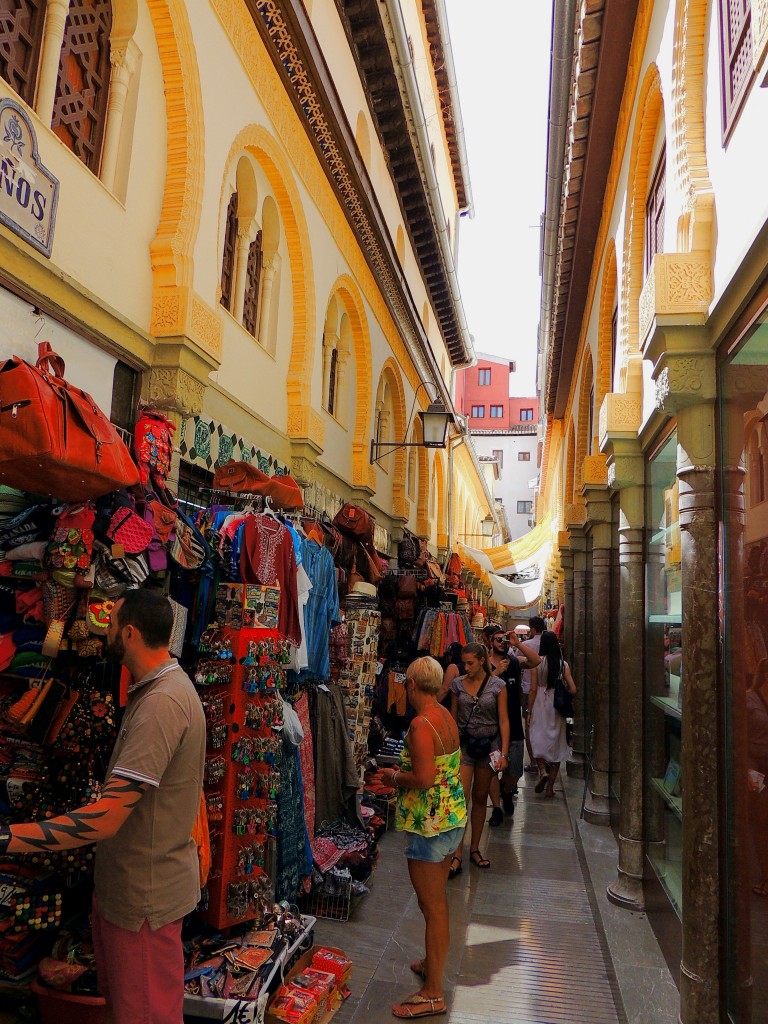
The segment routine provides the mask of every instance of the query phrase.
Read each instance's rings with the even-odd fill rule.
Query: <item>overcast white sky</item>
[[[537,329],[540,297],[539,256],[539,221],[544,205],[551,20],[552,5],[546,0],[473,0],[446,0],[475,209],[474,219],[462,218],[459,236],[458,272],[466,316],[477,350],[515,359],[518,372],[509,379],[512,395],[535,395]]]

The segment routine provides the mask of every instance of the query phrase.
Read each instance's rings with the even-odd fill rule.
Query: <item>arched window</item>
[[[110,0],[71,0],[65,26],[63,43],[61,51],[51,127],[54,132],[92,172],[98,173],[107,111],[110,74],[110,37],[112,25],[112,6]]]
[[[248,257],[246,275],[246,287],[243,311],[243,325],[248,332],[256,338],[257,332],[259,299],[263,258],[262,239],[262,232],[259,230],[254,241],[250,243]]]
[[[237,241],[237,234],[238,192],[233,192],[230,197],[227,212],[222,263],[221,282],[221,304],[231,312],[234,287],[235,265],[235,257]]]
[[[33,105],[43,34],[46,0],[25,0],[27,1],[0,5],[0,75],[17,94],[29,105]]]

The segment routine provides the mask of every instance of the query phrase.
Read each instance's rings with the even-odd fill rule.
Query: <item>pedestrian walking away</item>
[[[554,796],[554,787],[561,762],[568,758],[570,751],[567,739],[565,719],[554,706],[555,686],[562,670],[564,684],[569,693],[576,694],[576,687],[569,666],[563,659],[559,643],[553,631],[545,631],[541,636],[539,650],[541,660],[530,691],[529,731],[532,749],[539,766],[540,777],[534,790],[550,798]]]

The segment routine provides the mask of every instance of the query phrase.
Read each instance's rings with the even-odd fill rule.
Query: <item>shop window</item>
[[[683,687],[681,536],[679,518],[679,498],[676,461],[678,436],[673,432],[649,461],[646,476],[646,664],[645,668],[646,702],[646,854],[649,863],[676,913],[682,917],[682,840],[683,812],[681,758]]]
[[[478,384],[481,386],[489,386],[491,383],[491,368],[483,368],[478,370]]]
[[[485,417],[485,405],[473,405],[471,408],[471,417],[477,419]]]
[[[29,106],[33,104],[43,36],[44,18],[46,5],[45,0],[6,0],[0,6],[0,76]]]
[[[110,419],[113,424],[125,431],[132,432],[135,425],[138,391],[139,375],[137,371],[121,360],[117,360],[114,368],[111,410]]]
[[[516,504],[517,504],[517,514],[530,514],[532,511],[532,501],[528,500],[526,501],[522,501],[518,500]]]
[[[490,405],[490,418],[503,418],[504,410],[503,405]]]
[[[768,314],[764,311],[744,336],[724,343],[731,355],[720,370],[720,481],[722,520],[718,589],[721,599],[723,659],[722,682],[724,721],[724,869],[726,896],[724,903],[727,979],[727,1019],[735,1024],[755,1024],[768,1018],[768,965],[765,922],[768,873],[768,704],[768,500],[768,441],[766,411],[768,388],[765,360]]]
[[[520,409],[520,421],[533,421],[533,409],[531,408]]]
[[[250,334],[255,337],[257,333],[259,298],[263,257],[262,244],[262,232],[258,231],[255,240],[249,245],[246,275],[246,288],[243,311],[243,325]]]
[[[234,286],[235,259],[237,240],[237,222],[238,200],[237,192],[233,192],[230,198],[227,210],[221,277],[221,305],[231,312]]]
[[[530,451],[519,451],[518,454],[518,462],[529,462],[531,455]]]
[[[751,0],[719,0],[722,121],[723,142],[727,140],[739,114],[754,78],[751,19]]]
[[[649,271],[653,258],[658,252],[663,252],[665,215],[666,177],[666,148],[664,144],[659,157],[651,181],[646,201],[644,246],[645,260],[645,273]]]
[[[112,8],[110,0],[71,0],[66,22],[60,60],[51,128],[54,132],[93,173],[98,173],[107,111],[110,71],[110,36],[112,24]]]
[[[503,458],[504,454],[503,450],[497,449],[492,451],[492,456],[496,462],[500,471],[503,467]]]

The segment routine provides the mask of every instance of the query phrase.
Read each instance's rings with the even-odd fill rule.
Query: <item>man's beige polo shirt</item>
[[[129,688],[126,709],[107,773],[148,783],[149,787],[116,835],[96,845],[95,887],[99,913],[110,922],[131,931],[139,931],[146,919],[153,931],[184,916],[196,907],[200,896],[197,850],[191,832],[199,808],[205,755],[206,727],[202,706],[190,679],[173,658]]]

